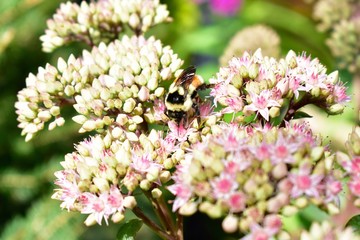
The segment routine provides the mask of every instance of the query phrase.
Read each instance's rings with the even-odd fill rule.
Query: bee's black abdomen
[[[172,119],[177,120],[175,121],[180,122],[182,118],[185,118],[183,117],[187,114],[183,111],[175,111],[167,110],[166,113],[167,116]]]
[[[172,93],[168,94],[167,98],[166,100],[171,103],[176,104],[182,104],[186,101],[185,100],[184,96],[181,95],[177,92]]]

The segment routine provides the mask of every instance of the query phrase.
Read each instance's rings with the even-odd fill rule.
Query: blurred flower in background
[[[239,10],[241,6],[243,1],[241,0],[192,0],[196,3],[199,4],[208,3],[212,12],[213,12],[216,14],[226,16],[231,16],[236,14]]]
[[[276,32],[272,28],[262,24],[258,24],[251,26],[247,27],[238,32],[230,41],[223,54],[220,58],[220,65],[222,66],[226,65],[231,58],[235,56],[240,56],[246,51],[251,52],[255,52],[259,48],[261,48],[263,55],[276,58],[280,56],[280,38]]]

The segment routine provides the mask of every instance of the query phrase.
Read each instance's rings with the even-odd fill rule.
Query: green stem
[[[149,218],[145,215],[139,207],[134,207],[132,210],[135,215],[139,218],[151,229],[159,236],[163,239],[168,240],[176,240],[175,238],[166,232],[162,229],[155,223]]]
[[[168,211],[167,207],[162,204],[158,201],[158,199],[153,198],[150,192],[146,191],[144,191],[145,196],[149,199],[153,207],[158,218],[163,226],[166,230],[168,232],[170,232],[172,236],[176,236],[176,230],[174,226],[173,221]],[[160,197],[161,199],[163,198],[161,197]]]

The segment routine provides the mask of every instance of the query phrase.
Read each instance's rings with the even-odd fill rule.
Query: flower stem
[[[151,229],[159,236],[163,239],[170,240],[175,240],[173,237],[162,229],[155,223],[149,218],[144,214],[140,208],[136,206],[132,210],[135,215],[139,218]]]
[[[154,198],[149,191],[144,191],[145,196],[149,199],[154,208],[154,210],[157,215],[159,220],[163,226],[166,230],[166,233],[170,233],[168,234],[171,235],[171,239],[178,240],[183,240],[183,217],[179,214],[177,212],[176,221],[175,223],[174,220],[169,208],[168,207],[162,196],[158,198]]]

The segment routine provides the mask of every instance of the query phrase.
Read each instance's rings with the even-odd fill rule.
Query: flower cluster
[[[168,11],[166,5],[160,4],[158,0],[102,0],[89,3],[82,1],[80,5],[70,2],[62,3],[53,18],[47,21],[48,28],[40,38],[43,43],[43,51],[50,52],[58,47],[74,41],[82,41],[91,46],[97,45],[101,42],[109,42],[117,39],[119,34],[129,29],[137,35],[143,34],[151,27],[162,22],[166,22],[170,20]]]
[[[85,50],[80,58],[71,57],[66,61],[61,58],[58,60],[57,67],[47,64],[45,68],[40,68],[36,75],[30,74],[26,81],[26,87],[18,93],[18,100],[15,105],[18,116],[19,127],[23,129],[22,135],[26,135],[26,140],[30,140],[36,132],[44,128],[44,124],[53,119],[49,126],[50,130],[57,126],[64,125],[64,120],[59,112],[64,104],[72,104],[79,115],[75,116],[73,120],[82,125],[80,132],[102,129],[110,125],[117,128],[119,137],[127,132],[135,132],[145,120],[150,122],[154,121],[154,114],[150,111],[153,101],[163,97],[165,93],[165,88],[161,86],[161,82],[175,78],[175,72],[182,66],[182,60],[167,46],[163,46],[161,42],[153,38],[146,39],[142,37],[130,37],[124,36],[121,40],[117,40],[107,45],[101,43],[98,47],[94,47],[90,52]]]
[[[94,219],[100,225],[103,218],[107,224],[110,216],[114,223],[123,219],[123,212],[125,208],[133,207],[136,203],[131,194],[139,187],[144,191],[148,191],[157,196],[161,196],[161,190],[157,188],[170,180],[171,175],[170,170],[182,160],[186,150],[190,145],[211,134],[210,124],[214,121],[204,115],[201,127],[197,129],[191,127],[185,128],[182,124],[178,124],[172,121],[168,123],[169,129],[165,137],[162,131],[152,130],[148,133],[134,134],[123,139],[114,133],[120,131],[116,128],[110,129],[101,135],[97,135],[81,142],[76,147],[77,151],[65,156],[65,160],[61,164],[65,169],[55,173],[57,179],[55,183],[60,187],[52,197],[62,201],[61,208],[78,211],[84,214],[89,214],[86,224],[92,224]],[[128,206],[124,203],[132,203]]]
[[[337,155],[337,160],[342,167],[345,171],[345,177],[350,177],[347,183],[349,190],[350,194],[355,197],[354,205],[360,208],[360,128],[358,125],[352,132],[349,136],[347,143],[347,145],[349,156],[339,152]]]
[[[322,239],[341,240],[360,240],[360,238],[354,231],[351,227],[348,227],[344,229],[342,229],[333,225],[329,222],[325,221],[321,223],[314,222],[311,226],[309,231],[304,231],[301,233],[300,240],[318,240]]]
[[[241,122],[247,116],[256,114],[257,119],[261,118],[267,121],[279,117],[287,121],[292,119],[300,108],[308,104],[314,104],[324,109],[330,114],[338,114],[342,112],[344,108],[344,103],[350,99],[346,94],[346,89],[339,80],[337,71],[326,75],[326,68],[320,63],[318,59],[312,59],[304,54],[297,55],[291,50],[284,59],[277,60],[273,58],[263,57],[260,48],[252,55],[246,52],[240,57],[235,57],[231,59],[226,67],[222,67],[215,78],[210,79],[210,83],[215,84],[210,94],[214,99],[214,103],[223,106],[222,113],[235,113],[243,110],[244,116],[239,117]],[[281,112],[286,112],[285,116],[280,116]]]
[[[174,184],[168,188],[176,197],[173,204],[173,211],[179,210],[180,214],[187,215],[193,214],[197,209],[213,218],[224,217],[223,228],[228,232],[240,231],[249,234],[247,238],[260,234],[265,234],[266,239],[281,233],[282,223],[277,214],[288,216],[294,214],[298,209],[306,207],[310,203],[316,205],[330,213],[338,213],[338,195],[343,189],[337,171],[333,169],[334,156],[329,153],[320,143],[321,139],[313,135],[306,125],[301,124],[289,125],[285,128],[251,126],[243,127],[233,123],[229,124],[217,125],[218,131],[201,142],[193,145],[189,153],[185,154],[184,158],[174,175]]]
[[[320,31],[326,31],[330,32],[330,38],[328,38],[326,42],[334,56],[338,58],[340,67],[353,72],[359,71],[360,67],[360,60],[359,55],[360,49],[357,43],[360,37],[360,33],[359,28],[360,24],[360,20],[358,12],[360,5],[358,1],[346,0],[342,1],[332,0],[318,0],[314,6],[314,14],[313,12],[314,19],[319,21],[319,26]]]
[[[174,146],[172,142],[164,140],[159,138],[158,133],[154,131],[149,138],[141,134],[139,144],[131,144],[128,140],[121,142],[112,138],[110,134],[104,136],[98,135],[79,143],[76,147],[77,151],[65,156],[65,160],[61,163],[64,169],[55,173],[57,179],[54,183],[60,187],[54,194],[53,198],[62,201],[61,207],[69,210],[78,211],[84,214],[89,214],[86,224],[94,224],[94,220],[100,225],[103,218],[107,224],[110,216],[113,222],[121,221],[124,218],[123,213],[126,208],[133,208],[136,204],[135,198],[131,195],[136,188],[140,185],[142,189],[147,190],[153,184],[159,186],[163,183],[168,181],[170,177],[169,171],[165,170],[163,164]]]
[[[271,28],[265,25],[257,24],[259,25],[250,26],[243,29],[236,34],[230,41],[222,56],[220,58],[220,65],[223,66],[227,65],[230,59],[235,56],[241,56],[245,52],[255,52],[259,48],[261,48],[263,55],[276,58],[280,56],[280,38],[276,32]]]

